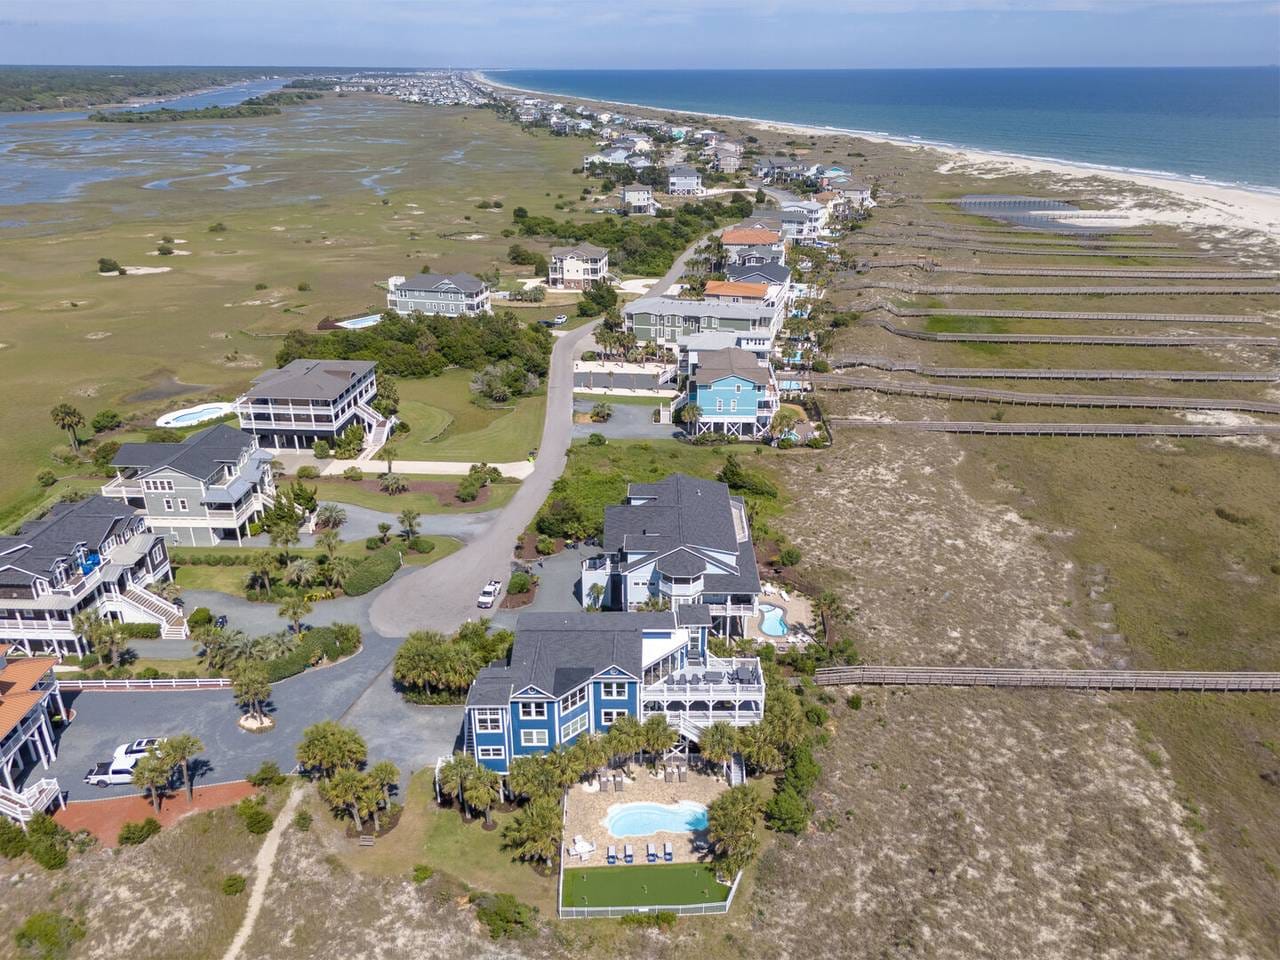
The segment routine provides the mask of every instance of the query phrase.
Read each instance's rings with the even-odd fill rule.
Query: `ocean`
[[[1280,66],[1239,68],[1101,68],[841,70],[666,70],[656,71],[488,70],[494,81],[551,93],[674,109],[803,124],[1159,175],[1280,190]]]

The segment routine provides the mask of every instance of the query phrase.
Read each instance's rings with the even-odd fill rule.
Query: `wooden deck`
[[[1280,437],[1280,424],[1209,425],[1195,424],[1043,423],[1008,423],[989,421],[940,421],[936,420],[894,421],[862,420],[853,418],[827,417],[829,422],[844,427],[863,429],[889,429],[959,434],[999,436],[1112,437],[1219,437],[1252,436]]]
[[[932,367],[909,361],[900,361],[874,356],[853,356],[832,361],[832,368],[866,367],[894,372],[910,372],[925,376],[943,378],[990,379],[1107,380],[1157,380],[1213,382],[1274,382],[1280,379],[1280,370],[1262,371],[1215,371],[1012,368],[980,367]]]
[[[1258,295],[1280,295],[1280,286],[1176,286],[1161,285],[1139,286],[1012,286],[924,285],[901,282],[868,280],[856,285],[853,289],[886,289],[907,294],[923,296],[967,295],[997,296],[1026,295],[1058,296],[1071,295],[1133,296],[1174,295],[1230,296]]]
[[[1280,673],[1248,672],[1077,670],[1022,668],[912,667],[867,666],[820,668],[815,672],[814,681],[820,685],[908,685],[1057,688],[1103,691],[1155,690],[1197,692],[1280,692]]]
[[[1134,313],[1120,312],[1085,312],[1039,311],[985,309],[911,308],[885,303],[882,308],[898,317],[919,317],[942,316],[995,318],[1002,319],[1041,319],[1083,321],[1139,322],[1198,324],[1216,323],[1229,324],[1261,324],[1271,322],[1273,318],[1255,315]]]
[[[1257,346],[1280,347],[1280,338],[1240,335],[1134,336],[1092,335],[971,333],[931,333],[896,326],[886,321],[874,321],[875,325],[896,336],[932,342],[1016,344],[1051,344],[1093,346],[1173,347],[1216,346]]]

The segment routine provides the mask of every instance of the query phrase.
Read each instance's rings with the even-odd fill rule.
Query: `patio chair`
[[[688,778],[688,769],[686,765],[681,765],[678,769],[678,782],[682,783],[686,783]]]
[[[615,775],[614,780],[614,790],[617,794],[623,792],[625,788],[625,777],[620,773]]]
[[[654,843],[650,842],[647,844],[646,857],[647,863],[656,863],[658,860],[658,854]]]
[[[616,865],[618,861],[616,849],[614,845],[607,846],[606,859],[607,864],[612,865]]]
[[[664,783],[670,783],[674,782],[674,772],[670,766],[666,766],[664,769]]]
[[[736,668],[735,674],[739,682],[744,683],[751,683],[753,678],[752,672],[750,668],[744,665]]]
[[[624,862],[627,864],[634,864],[634,851],[631,844],[626,844],[624,847]]]
[[[663,855],[663,860],[666,862],[673,862],[673,848],[672,843],[668,841],[669,842],[664,842]]]
[[[705,676],[705,682],[714,684],[722,682],[724,678],[724,675],[722,671],[708,671]]]

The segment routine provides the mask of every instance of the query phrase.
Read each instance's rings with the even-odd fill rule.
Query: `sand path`
[[[277,853],[285,830],[289,825],[304,791],[293,787],[283,808],[277,815],[274,824],[254,861],[254,880],[246,912],[239,929],[222,960],[236,960],[252,932],[266,895],[266,890],[271,878]]]

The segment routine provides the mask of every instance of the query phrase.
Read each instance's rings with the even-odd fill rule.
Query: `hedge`
[[[348,596],[360,596],[368,593],[390,580],[401,565],[401,557],[399,549],[393,545],[388,545],[377,550],[359,561],[354,570],[343,585],[344,591]]]
[[[331,626],[319,627],[308,631],[290,653],[269,661],[265,664],[269,682],[273,683],[299,673],[306,669],[323,661],[334,662],[357,651],[361,644],[361,634],[356,626],[348,624],[336,624]]]
[[[120,625],[126,638],[131,639],[158,639],[161,634],[161,625],[156,623],[124,623]]]

